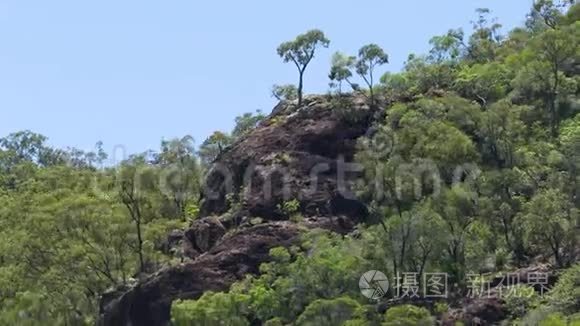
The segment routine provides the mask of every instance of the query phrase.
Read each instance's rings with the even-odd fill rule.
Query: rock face
[[[362,98],[344,98],[342,104],[333,102],[322,96],[314,96],[305,98],[303,107],[297,108],[290,104],[282,104],[275,108],[274,112],[262,125],[221,154],[215,167],[208,175],[205,194],[201,210],[203,215],[222,214],[230,208],[225,197],[228,193],[237,194],[242,191],[239,200],[244,202],[244,208],[251,216],[264,216],[270,219],[284,218],[277,205],[286,200],[295,199],[301,203],[301,210],[306,216],[315,215],[339,215],[344,214],[354,217],[364,214],[364,207],[357,202],[347,200],[352,195],[345,191],[341,191],[341,182],[347,183],[354,176],[342,162],[350,162],[355,152],[356,140],[367,132],[372,116],[371,111]],[[344,170],[344,179],[341,175]]]
[[[296,224],[288,222],[278,222],[252,227],[225,237],[219,244],[193,261],[176,266],[161,270],[138,284],[118,297],[103,304],[101,325],[167,325],[169,320],[171,303],[178,298],[193,299],[200,297],[205,291],[224,291],[233,283],[249,273],[256,274],[260,264],[269,261],[268,253],[270,248],[277,246],[287,246],[295,241],[299,230]]]
[[[167,267],[148,277],[129,289],[119,289],[102,297],[100,325],[126,325],[155,326],[169,324],[171,303],[178,299],[196,299],[207,291],[223,291],[245,275],[258,273],[260,264],[269,261],[268,251],[275,246],[289,246],[297,242],[301,231],[310,228],[324,228],[345,234],[367,215],[365,206],[352,197],[347,185],[358,176],[348,170],[348,164],[353,158],[357,139],[368,131],[373,115],[363,98],[349,97],[331,100],[323,96],[306,97],[303,106],[298,108],[292,103],[280,103],[263,123],[223,152],[208,175],[201,210],[201,218],[193,222],[189,229],[171,235],[168,239],[168,247],[178,241],[183,245],[180,252],[187,261],[177,266]],[[297,202],[299,211],[305,217],[299,222],[291,222],[282,205],[289,201]]]

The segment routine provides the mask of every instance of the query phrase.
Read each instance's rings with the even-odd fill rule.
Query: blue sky
[[[398,71],[409,53],[426,53],[430,37],[457,27],[468,28],[477,7],[489,7],[506,29],[522,24],[532,0],[496,0],[334,1],[260,1],[128,0],[0,0],[0,136],[26,128],[49,136],[50,144],[60,147],[72,146],[89,150],[101,139],[109,152],[116,145],[131,153],[157,148],[161,140],[190,134],[200,143],[214,130],[231,130],[235,115],[259,109],[269,113],[275,101],[270,96],[271,84],[296,82],[294,66],[282,63],[275,50],[279,43],[311,28],[321,28],[331,40],[331,48],[319,52],[306,74],[305,91],[310,92],[325,92],[330,56],[336,50],[353,53],[362,45],[371,42],[379,44],[390,54],[391,62],[384,70]]]

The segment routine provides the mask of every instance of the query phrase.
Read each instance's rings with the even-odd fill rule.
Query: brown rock
[[[372,112],[362,99],[357,97],[342,99],[350,105],[349,109],[352,114],[345,114],[335,108],[328,98],[321,96],[310,96],[305,99],[303,107],[298,109],[290,103],[281,103],[262,125],[229,148],[217,158],[217,163],[209,174],[206,183],[206,193],[201,209],[202,216],[221,215],[229,209],[226,200],[226,192],[238,193],[244,187],[244,208],[252,215],[275,220],[284,218],[283,214],[277,209],[277,205],[289,199],[300,200],[302,213],[306,215],[338,215],[343,214],[358,218],[366,214],[365,206],[356,200],[344,201],[350,195],[346,189],[340,195],[338,181],[340,162],[351,162],[354,155],[356,140],[367,132],[372,120]],[[345,184],[358,175],[346,173]],[[315,178],[310,177],[313,171],[318,171]],[[226,177],[224,171],[228,171],[231,178]],[[208,194],[217,194],[209,199]],[[347,118],[357,115],[357,119]]]
[[[199,254],[207,252],[210,249],[217,243],[226,232],[226,229],[217,217],[208,217],[192,222],[190,228],[185,231],[185,239],[192,245],[189,247]]]
[[[198,299],[205,291],[226,291],[232,283],[239,280],[248,273],[258,274],[260,264],[269,261],[269,249],[278,246],[288,246],[295,242],[300,229],[294,224],[289,222],[277,222],[256,226],[225,237],[213,248],[208,252],[200,256],[194,261],[163,269],[126,291],[116,299],[110,299],[102,304],[100,324],[113,326],[136,325],[142,326],[167,325],[170,319],[170,308],[173,301],[179,299]]]
[[[357,139],[367,133],[374,115],[362,97],[343,97],[338,105],[325,96],[310,96],[304,99],[304,107],[298,108],[292,103],[282,102],[260,126],[225,150],[218,158],[207,177],[200,215],[205,217],[194,222],[182,235],[183,255],[194,260],[179,265],[162,269],[129,289],[123,289],[105,296],[101,302],[101,325],[130,325],[149,326],[168,325],[171,303],[178,299],[196,299],[207,291],[223,291],[246,274],[258,274],[260,264],[269,261],[269,249],[278,246],[289,246],[297,242],[299,231],[308,228],[323,228],[346,234],[368,214],[365,205],[353,198],[347,186],[359,176],[355,173],[345,174],[344,181],[339,178],[343,163],[353,161]],[[287,221],[289,217],[280,207],[283,201],[298,199],[303,217],[297,224]],[[243,222],[260,217],[261,224],[253,226]],[[236,206],[225,200],[228,194],[234,195]]]

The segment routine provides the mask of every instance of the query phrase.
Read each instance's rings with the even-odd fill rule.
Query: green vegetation
[[[190,137],[162,143],[161,151],[133,156],[115,168],[98,168],[94,165],[105,159],[102,155],[77,151],[59,152],[46,146],[43,137],[29,132],[11,134],[2,140],[0,192],[0,228],[1,240],[0,293],[0,319],[2,324],[21,324],[18,316],[51,324],[68,324],[91,323],[95,317],[99,295],[109,288],[131,283],[141,273],[152,271],[156,266],[171,259],[161,255],[156,249],[170,230],[184,226],[185,207],[196,200],[199,192],[199,166],[194,156]]]
[[[282,43],[277,49],[278,55],[282,58],[284,62],[293,62],[297,69],[299,74],[299,79],[298,86],[296,90],[298,102],[298,106],[301,106],[303,98],[303,92],[304,76],[306,69],[314,57],[317,48],[322,47],[328,47],[330,42],[326,37],[322,31],[314,29],[302,34],[298,35],[295,40]],[[286,90],[283,94],[289,94]],[[274,91],[274,95],[279,92]]]
[[[505,297],[511,324],[536,325],[557,325],[574,324],[579,313],[577,267],[571,267],[577,260],[578,237],[577,226],[580,204],[577,200],[580,133],[578,115],[579,74],[575,67],[580,59],[579,5],[561,6],[551,1],[540,1],[530,14],[525,27],[517,28],[506,35],[500,35],[501,27],[486,9],[477,10],[473,34],[468,36],[460,29],[431,39],[432,50],[425,56],[411,55],[403,72],[386,74],[374,85],[375,68],[388,61],[388,56],[379,46],[371,44],[362,48],[358,57],[334,53],[329,77],[336,94],[331,99],[340,104],[345,82],[356,92],[368,93],[369,105],[387,98],[386,118],[378,123],[372,136],[360,140],[355,160],[363,165],[365,175],[358,188],[359,198],[367,203],[371,213],[367,222],[352,238],[316,231],[305,235],[301,246],[288,250],[280,248],[271,251],[275,261],[262,265],[262,274],[234,285],[227,294],[233,298],[248,298],[245,316],[278,325],[433,325],[435,316],[442,316],[450,307],[447,303],[437,303],[432,311],[414,306],[395,306],[381,316],[359,293],[355,282],[366,270],[379,269],[392,277],[403,272],[443,272],[449,274],[449,282],[459,295],[468,292],[466,276],[473,273],[502,272],[532,263],[538,257],[549,260],[558,268],[566,270],[548,298],[523,285],[512,290],[526,295]],[[286,201],[278,207],[291,216],[294,205]],[[352,80],[359,76],[369,89],[364,90]]]
[[[410,305],[401,305],[403,306],[393,307],[387,311],[385,317],[385,322],[381,325],[386,326],[413,326],[411,325],[426,326],[433,325],[433,320],[428,310],[424,308],[421,308]]]
[[[199,215],[199,196],[203,170],[227,144],[251,130],[265,117],[260,111],[235,118],[236,126],[231,134],[212,135],[197,151],[191,137],[162,141],[160,149],[132,156],[116,166],[109,167],[103,164],[107,158],[102,149],[102,144],[98,143],[94,152],[85,152],[77,149],[59,150],[46,145],[46,137],[27,131],[15,133],[0,139],[0,290],[0,325],[68,325],[95,324],[99,298],[105,291],[134,283],[145,274],[153,272],[162,266],[180,261],[169,252],[161,251],[169,231],[183,228]]]
[[[348,79],[353,76],[352,69],[363,80],[368,87],[370,95],[371,104],[375,104],[374,97],[374,90],[375,82],[374,73],[376,67],[388,63],[388,56],[381,47],[375,44],[369,44],[360,48],[357,58],[353,56],[347,56],[337,51],[332,58],[332,64],[329,76],[330,79],[337,82],[339,95],[342,91],[342,82],[346,81],[351,86],[353,90],[359,90],[359,85],[352,82]],[[337,85],[331,82],[332,87]]]
[[[278,205],[278,208],[284,215],[292,220],[299,220],[301,216],[300,215],[300,203],[297,199],[293,199],[282,203]]]
[[[254,113],[249,112],[235,118],[236,125],[231,133],[225,133],[221,131],[216,131],[211,135],[200,145],[198,154],[202,164],[204,167],[208,168],[224,150],[236,140],[254,129],[259,123],[265,119],[265,115],[259,110]]]
[[[208,292],[197,300],[175,301],[171,309],[173,325],[280,325],[432,325],[454,302],[437,303],[433,309],[407,305],[393,306],[383,313],[361,295],[357,282],[366,270],[381,270],[392,279],[400,273],[447,273],[452,294],[461,295],[468,293],[467,274],[489,272],[498,273],[546,260],[563,272],[556,286],[544,297],[508,298],[509,324],[536,325],[578,325],[580,310],[580,266],[578,262],[580,203],[580,99],[580,5],[539,0],[528,16],[525,26],[500,35],[501,27],[486,9],[478,9],[471,36],[458,29],[430,39],[431,50],[425,55],[410,55],[402,72],[384,74],[377,84],[377,67],[389,62],[387,53],[375,43],[363,46],[356,57],[335,53],[329,77],[337,91],[330,94],[334,103],[342,103],[342,82],[365,96],[373,110],[384,103],[385,114],[358,143],[355,161],[364,167],[364,175],[356,187],[357,197],[369,207],[369,217],[350,236],[314,229],[302,235],[300,246],[270,250],[271,261],[260,266],[260,275],[248,276],[225,292]],[[25,130],[0,139],[0,325],[94,325],[100,296],[110,289],[131,285],[158,268],[177,261],[162,250],[167,232],[183,227],[200,213],[199,193],[204,173],[226,148],[258,126],[266,117],[259,111],[238,116],[232,133],[215,131],[196,151],[191,136],[162,142],[159,150],[132,156],[116,166],[102,166],[107,157],[98,143],[94,152],[49,148],[45,137]],[[302,103],[304,73],[319,47],[329,47],[329,41],[321,30],[313,30],[279,46],[278,53],[284,62],[293,62],[299,71],[299,86],[275,86],[273,96]],[[289,219],[300,223],[301,202],[295,199],[280,203],[278,210]],[[231,213],[243,205],[231,194],[227,197]],[[257,216],[250,223],[260,224],[267,216]],[[341,115],[351,113],[350,106],[340,107]],[[367,90],[352,81],[358,75]],[[385,297],[394,297],[393,288]]]

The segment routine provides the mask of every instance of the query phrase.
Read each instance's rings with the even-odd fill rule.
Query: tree
[[[462,29],[451,29],[444,35],[432,37],[429,42],[432,47],[429,53],[429,58],[432,62],[439,63],[446,61],[450,61],[454,62],[460,58],[462,52],[466,47],[463,40],[464,38],[464,33]]]
[[[197,201],[200,190],[201,173],[198,159],[196,154],[193,137],[189,136],[185,136],[180,139],[178,138],[167,141],[162,141],[161,146],[161,151],[157,156],[157,160],[156,164],[161,168],[159,178],[159,190],[164,194],[168,201],[165,211],[161,212],[163,216],[167,216],[184,218],[186,213],[186,206]]]
[[[43,152],[47,138],[43,135],[37,134],[27,130],[13,133],[4,138],[0,139],[0,148],[2,148],[6,151],[12,154],[17,162],[28,161],[37,163]]]
[[[96,172],[91,170],[74,168],[67,166],[56,166],[38,170],[30,176],[28,182],[12,193],[9,200],[0,199],[3,207],[0,211],[0,247],[1,251],[0,284],[0,323],[9,315],[11,307],[28,304],[29,308],[16,310],[28,312],[15,315],[20,319],[16,324],[38,325],[43,322],[54,320],[54,324],[89,324],[96,313],[98,296],[108,288],[126,284],[135,265],[130,246],[134,239],[130,224],[119,204],[111,199],[96,198],[87,183]],[[45,318],[35,320],[34,303],[27,302],[29,298],[40,298],[44,309],[50,314]],[[25,295],[19,295],[23,291],[30,292]]]
[[[266,116],[259,109],[254,113],[249,112],[235,118],[235,126],[233,132],[232,130],[232,135],[234,138],[238,138],[246,134],[257,127],[258,124],[265,119]]]
[[[506,95],[510,83],[509,72],[507,68],[501,64],[493,62],[488,64],[475,64],[471,66],[464,66],[458,71],[454,87],[463,97],[478,101],[482,107],[486,107],[490,103],[502,98]]]
[[[329,79],[334,82],[336,80],[339,94],[342,93],[342,83],[347,82],[354,90],[358,90],[358,85],[351,83],[349,79],[352,75],[351,69],[354,65],[356,61],[356,58],[352,56],[348,56],[344,54],[339,52],[335,52],[332,57],[331,64],[331,69],[329,75]]]
[[[410,210],[390,216],[384,222],[385,229],[374,227],[367,231],[367,236],[370,241],[367,245],[370,251],[375,251],[377,255],[393,258],[391,262],[393,275],[401,275],[399,273],[414,272],[420,275],[431,270],[438,270],[440,257],[444,255],[444,250],[448,240],[445,222],[437,213],[431,210],[425,205],[419,204]]]
[[[279,101],[292,101],[298,98],[298,91],[295,85],[287,84],[289,85],[273,85],[271,93],[272,93],[272,97],[276,98]]]
[[[483,263],[481,257],[485,250],[490,234],[489,226],[482,221],[479,216],[479,198],[472,185],[467,182],[462,182],[442,190],[440,195],[429,198],[425,203],[430,210],[441,216],[444,221],[444,233],[447,238],[445,252],[440,262],[449,275],[450,281],[455,282],[461,286],[465,285],[465,276],[468,271],[477,271]]]
[[[432,63],[432,59],[428,56],[422,56],[410,55],[407,61],[406,61],[404,70],[408,80],[410,93],[414,95],[426,94],[451,88],[454,81],[456,66],[453,62],[445,61],[438,63]]]
[[[391,96],[392,99],[397,100],[401,100],[410,97],[410,84],[409,79],[406,73],[391,73],[387,72],[382,76],[380,81],[382,88],[386,94]]]
[[[374,105],[374,83],[375,85],[374,72],[375,68],[381,65],[388,63],[388,56],[381,47],[375,44],[369,44],[359,48],[358,57],[350,56],[337,52],[333,56],[331,70],[329,74],[330,81],[336,81],[338,84],[340,94],[342,82],[346,82],[356,91],[360,87],[356,84],[351,82],[350,79],[354,72],[361,77],[368,87],[370,95],[371,105]]]
[[[530,30],[538,32],[544,31],[546,27],[553,29],[557,28],[564,18],[563,12],[575,1],[566,0],[564,1],[555,0],[539,0],[534,3],[531,13],[528,16],[526,23],[527,26]]]
[[[552,134],[556,137],[560,121],[559,113],[557,109],[557,102],[563,79],[561,71],[565,63],[578,55],[579,51],[580,32],[578,30],[578,26],[574,26],[564,30],[549,30],[543,33],[539,39],[540,43],[535,43],[538,48],[539,61],[548,66],[551,76],[550,86],[547,98],[551,118]]]
[[[297,90],[298,102],[298,106],[302,106],[303,92],[303,79],[306,68],[314,57],[316,49],[321,46],[327,48],[330,42],[326,37],[322,31],[315,29],[299,35],[292,41],[282,43],[277,49],[278,55],[282,58],[284,62],[293,62],[298,70],[299,74],[299,81]]]
[[[362,47],[361,48],[358,53],[358,59],[355,65],[356,73],[362,78],[369,88],[371,103],[371,105],[374,105],[374,93],[373,89],[374,85],[374,77],[373,75],[375,67],[388,63],[389,58],[382,48],[375,44],[369,44]]]
[[[219,131],[215,131],[212,135],[205,140],[201,145],[198,153],[201,160],[202,164],[206,167],[210,166],[215,160],[224,150],[228,146],[234,141],[231,136],[225,133]]]
[[[578,242],[577,235],[576,224],[578,217],[578,210],[574,208],[572,204],[561,191],[554,189],[549,189],[540,192],[533,197],[529,202],[524,205],[523,211],[519,217],[519,220],[524,229],[529,244],[536,251],[541,252],[548,250],[551,254],[559,267],[565,267],[569,265],[573,258],[573,252]]]
[[[556,138],[561,118],[561,111],[569,101],[568,97],[575,92],[576,81],[570,76],[574,74],[571,64],[578,59],[580,34],[578,23],[568,26],[564,26],[553,29],[548,29],[536,36],[530,41],[528,46],[520,55],[516,57],[518,61],[524,62],[524,66],[518,72],[512,83],[517,95],[523,100],[534,104],[541,103],[546,109],[552,136]]]
[[[477,20],[472,22],[474,32],[471,36],[467,48],[467,59],[475,63],[487,63],[494,60],[502,37],[499,33],[502,26],[501,24],[497,23],[496,19],[489,19],[488,17],[491,12],[488,8],[477,8],[476,12],[478,16]]]
[[[149,222],[154,218],[153,209],[154,193],[157,193],[157,171],[151,166],[146,163],[144,154],[133,157],[123,163],[119,169],[116,182],[118,191],[119,200],[125,207],[134,226],[137,240],[134,249],[138,257],[139,263],[139,271],[144,274],[147,271],[144,242],[145,242],[144,233],[145,224]]]

